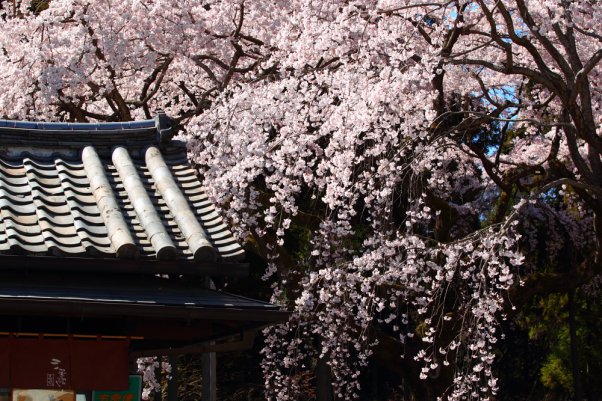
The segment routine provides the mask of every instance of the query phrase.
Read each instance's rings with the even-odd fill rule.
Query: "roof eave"
[[[0,255],[0,271],[47,271],[54,272],[58,271],[84,273],[138,274],[152,275],[161,274],[174,274],[188,276],[204,276],[247,277],[249,273],[249,263],[209,262],[187,261],[166,261],[141,259],[137,260],[109,258],[53,257],[45,256]]]

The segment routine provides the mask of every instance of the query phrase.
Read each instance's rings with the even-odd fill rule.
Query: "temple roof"
[[[244,257],[244,252],[207,196],[195,169],[188,164],[185,145],[171,139],[173,132],[171,121],[162,113],[153,120],[124,123],[41,123],[0,120],[0,254],[15,255],[106,258],[204,262],[237,261]]]
[[[142,355],[165,355],[169,353],[206,352],[252,347],[253,331],[271,322],[285,321],[290,314],[274,305],[214,290],[206,276],[248,276],[249,263],[239,263],[245,253],[208,197],[194,167],[189,164],[184,143],[172,139],[174,131],[171,120],[161,113],[153,120],[122,123],[41,123],[0,120],[0,332],[28,334],[116,336],[131,339],[130,348]]]

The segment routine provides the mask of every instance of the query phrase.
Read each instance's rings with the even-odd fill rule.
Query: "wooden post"
[[[202,401],[217,401],[216,392],[216,355],[214,352],[202,354],[202,397]]]
[[[217,401],[216,392],[216,352],[211,352],[207,353],[202,353],[202,401]],[[214,283],[210,277],[206,277],[205,282],[207,288],[215,290],[216,288]],[[211,342],[212,346],[215,343]]]

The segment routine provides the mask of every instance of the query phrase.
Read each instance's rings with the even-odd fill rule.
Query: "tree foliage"
[[[440,396],[450,399],[482,399],[494,397],[500,388],[495,362],[507,322],[553,294],[571,298],[579,306],[599,297],[602,241],[601,35],[597,27],[602,15],[598,0],[479,0],[475,1],[357,0],[258,2],[148,0],[116,1],[53,0],[40,9],[26,2],[3,2],[0,43],[0,113],[10,118],[113,121],[149,117],[160,107],[176,118],[189,142],[190,156],[205,176],[205,184],[239,232],[266,261],[265,280],[272,284],[273,300],[295,311],[289,323],[268,329],[263,366],[269,399],[298,399],[298,376],[319,360],[329,365],[336,398],[357,399],[362,367],[376,357],[412,380],[415,392],[423,399]],[[568,355],[552,354],[541,372],[544,381],[568,387],[577,400],[583,396],[578,327],[586,323],[568,315],[568,334],[557,332],[559,347],[568,346]],[[569,359],[570,372],[552,367]]]

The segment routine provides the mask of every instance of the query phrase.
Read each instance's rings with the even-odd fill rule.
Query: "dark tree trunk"
[[[317,361],[316,372],[316,401],[333,401],[333,393],[331,381],[331,370],[325,359],[321,358]]]
[[[171,355],[173,356],[169,356],[169,362],[171,366],[171,377],[168,382],[167,391],[167,401],[178,401],[179,372],[180,359],[179,356]]]
[[[159,368],[158,366],[155,370],[155,374],[156,380],[158,383],[162,383],[162,380],[161,363],[159,363]],[[162,401],[162,392],[160,388],[159,390],[154,392],[154,395],[153,400],[156,401]],[[160,355],[158,358],[159,362],[160,360],[161,362],[162,358]]]

